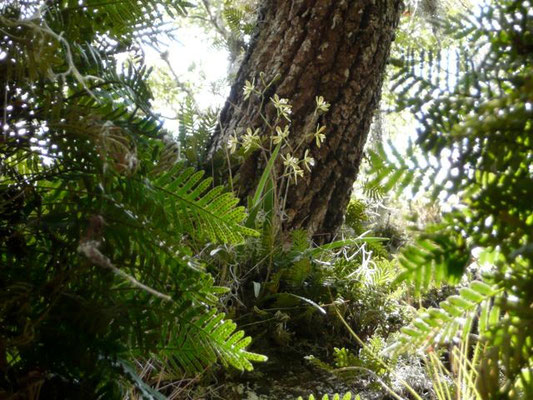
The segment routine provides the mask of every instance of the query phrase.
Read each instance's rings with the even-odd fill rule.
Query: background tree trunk
[[[288,99],[292,107],[290,141],[296,143],[307,133],[314,132],[318,123],[326,126],[326,140],[319,149],[313,139],[308,140],[295,156],[301,159],[307,147],[317,163],[311,172],[290,187],[285,212],[284,231],[303,227],[319,242],[330,241],[341,224],[363,154],[363,149],[372,120],[373,113],[379,101],[384,71],[395,29],[398,23],[401,0],[265,0],[258,21],[258,32],[251,44],[221,115],[221,128],[213,137],[210,154],[225,143],[231,134],[241,135],[247,128],[260,128],[264,123],[260,114],[273,121],[276,113],[268,100],[261,110],[259,98],[244,100],[243,89],[246,80],[259,82],[259,74],[263,71],[266,80],[280,76],[266,94],[266,100],[275,94]],[[243,199],[252,194],[264,168],[265,160],[256,151],[239,166],[237,185],[239,196]],[[314,113],[316,96],[323,96],[331,105],[329,112],[317,117]]]

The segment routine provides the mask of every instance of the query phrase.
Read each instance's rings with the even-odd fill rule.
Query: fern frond
[[[377,287],[387,285],[393,283],[398,276],[397,267],[393,262],[386,260],[378,260],[373,262],[370,268],[362,266],[357,269],[353,275],[364,285],[368,287]]]
[[[335,365],[337,368],[350,367],[348,366],[358,365],[358,359],[352,352],[345,348],[340,348],[334,347],[334,355]]]
[[[0,315],[6,334],[7,375],[20,382],[8,389],[7,395],[16,397],[34,385],[18,379],[38,364],[43,377],[40,381],[50,393],[62,393],[63,397],[118,398],[124,382],[130,382],[144,398],[159,398],[135,372],[133,359],[173,360],[181,371],[197,371],[217,360],[240,369],[251,369],[251,361],[265,359],[244,349],[251,340],[235,329],[235,324],[213,311],[222,291],[193,254],[198,243],[183,235],[206,241],[237,243],[255,232],[240,225],[246,214],[233,195],[223,193],[223,187],[211,189],[211,179],[175,163],[173,151],[165,144],[163,131],[150,106],[152,95],[146,82],[150,72],[141,59],[120,64],[114,55],[126,53],[136,57],[138,42],[148,38],[147,33],[159,30],[163,14],[186,2],[120,0],[113,2],[84,1],[26,2],[8,0],[0,5],[0,24],[5,32],[0,38],[0,46],[14,62],[0,63],[0,103],[9,132],[2,144],[3,175],[0,179],[0,208],[5,218],[0,221],[0,264],[6,268]],[[11,236],[16,236],[16,247],[5,241]],[[80,244],[92,244],[80,253]],[[17,134],[22,125],[27,132]],[[46,132],[46,140],[37,140]]]
[[[308,257],[303,257],[292,264],[290,268],[284,273],[284,277],[289,285],[293,287],[300,287],[309,276],[311,272],[311,261]]]
[[[322,369],[328,372],[333,372],[335,368],[331,365],[321,360],[313,355],[309,355],[304,358],[310,363],[310,364],[320,369]]]
[[[244,11],[234,7],[224,7],[223,12],[223,16],[230,29],[235,33],[239,33],[241,29],[241,26],[243,22],[245,15]]]
[[[195,172],[194,168],[183,168],[183,165],[179,165],[174,168],[154,181],[154,188],[174,200],[170,206],[171,211],[180,229],[198,238],[206,238],[214,242],[225,242],[235,244],[242,243],[245,236],[259,236],[256,231],[241,225],[247,215],[243,206],[235,207],[239,200],[232,193],[223,193],[223,188],[219,186],[208,191],[212,182],[212,178],[203,179],[204,171]]]
[[[423,183],[427,177],[436,174],[434,168],[421,166],[421,162],[415,155],[415,147],[413,143],[409,141],[406,155],[402,155],[392,142],[388,141],[386,146],[379,144],[372,150],[368,152],[370,166],[368,172],[371,178],[363,185],[363,192],[372,198],[378,200],[394,189],[393,193],[400,193],[406,191],[410,191],[415,194],[428,185]]]
[[[359,200],[355,199],[351,199],[348,205],[345,215],[345,219],[344,224],[348,226],[353,229],[354,233],[357,235],[363,234],[364,230],[364,225],[369,219],[367,212],[367,205],[363,202]],[[363,193],[368,193],[364,191],[366,187],[366,184],[363,188]]]
[[[533,378],[528,371],[533,371],[533,295],[531,288],[533,281],[533,271],[530,264],[522,258],[514,262],[506,273],[497,273],[494,279],[505,290],[495,298],[495,304],[501,309],[500,318],[492,323],[487,331],[488,342],[495,347],[480,368],[480,374],[485,382],[492,380],[491,373],[495,369],[504,372],[505,376],[509,378],[507,385],[515,385],[511,392],[517,391],[523,393],[525,398],[529,398],[533,393]]]
[[[373,183],[375,182],[366,181],[363,185],[363,194],[369,199],[373,201],[378,201],[384,198],[385,194],[386,194],[382,187],[377,184]]]
[[[301,253],[308,249],[310,245],[309,242],[309,238],[307,233],[305,230],[297,229],[291,232],[291,252]]]
[[[255,27],[255,25],[252,20],[252,17],[255,16],[255,10],[245,6],[240,8],[226,5],[223,10],[222,14],[228,26],[233,34],[236,35],[251,34]]]
[[[163,347],[161,355],[166,357],[165,362],[172,366],[175,370],[181,370],[189,374],[193,374],[201,371],[207,366],[219,360],[226,366],[231,366],[241,371],[254,369],[250,361],[266,361],[267,357],[244,350],[251,342],[251,337],[245,337],[244,331],[236,331],[236,324],[229,320],[225,320],[225,313],[218,314],[215,309],[201,314],[198,309],[192,308],[187,303],[183,303],[179,312],[178,325],[171,323],[162,328],[164,333],[160,336],[170,338],[169,343]]]
[[[485,333],[497,320],[499,313],[498,307],[494,307],[491,300],[500,292],[498,288],[481,281],[472,281],[468,287],[460,289],[459,294],[451,296],[441,303],[439,308],[431,308],[421,313],[409,326],[402,328],[399,343],[393,346],[397,350],[404,351],[413,346],[417,348],[425,348],[441,344],[453,342],[454,339],[465,340],[470,333],[475,315],[480,314],[479,330]]]
[[[443,282],[447,282],[451,284],[457,283],[465,270],[470,259],[469,250],[465,247],[463,239],[458,235],[451,232],[442,232],[425,236],[418,239],[414,244],[410,245],[403,249],[398,257],[398,263],[402,266],[403,270],[398,277],[398,281],[408,280],[414,283],[415,293],[419,293],[429,289],[431,285],[438,285]]]
[[[409,154],[404,164],[393,155],[392,162],[377,160],[377,179],[388,183],[407,174],[396,171],[394,165],[407,171],[410,163],[425,176],[433,200],[450,194],[457,195],[463,210],[449,212],[440,229],[448,227],[448,232],[434,230],[405,251],[400,260],[405,270],[403,276],[414,279],[419,291],[429,286],[430,282],[441,282],[450,272],[463,270],[472,247],[497,248],[502,257],[494,263],[495,273],[491,280],[499,285],[486,293],[473,286],[442,303],[442,309],[430,310],[404,331],[404,338],[411,336],[411,344],[422,346],[454,338],[454,330],[460,330],[459,340],[468,332],[475,311],[480,310],[482,317],[478,327],[483,331],[481,339],[487,346],[483,361],[477,371],[489,383],[482,398],[506,398],[517,393],[525,393],[532,385],[523,373],[533,365],[531,350],[533,342],[531,307],[532,263],[532,234],[531,199],[533,195],[531,168],[532,154],[531,93],[533,54],[530,43],[523,40],[533,32],[529,2],[496,0],[476,13],[469,13],[446,23],[446,29],[462,40],[455,50],[425,52],[417,49],[407,52],[399,64],[400,72],[394,79],[400,100],[400,108],[412,110],[419,125],[417,143],[426,156],[426,163],[422,164]],[[486,52],[484,58],[477,57],[481,50]],[[496,378],[499,373],[504,383]]]

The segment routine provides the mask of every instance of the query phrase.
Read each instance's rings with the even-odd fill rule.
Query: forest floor
[[[208,400],[270,400],[274,399],[287,400],[296,400],[300,395],[306,399],[311,394],[318,395],[340,393],[344,393],[354,388],[334,375],[313,365],[303,357],[306,356],[299,351],[289,348],[272,349],[267,355],[270,359],[266,362],[253,365],[255,371],[229,375],[225,373],[218,378],[218,382],[213,384],[210,391],[204,398]]]
[[[311,393],[319,400],[325,394],[332,395],[336,393],[343,394],[351,391],[354,400],[356,394],[360,395],[362,400],[387,400],[393,398],[380,387],[370,376],[362,374],[347,380],[314,365],[305,358],[305,353],[300,349],[292,347],[270,349],[267,355],[269,358],[268,362],[255,364],[253,372],[232,373],[223,370],[210,386],[200,388],[196,395],[192,397],[196,400],[295,400],[300,396],[306,400]],[[395,378],[405,379],[417,386],[418,392],[422,394],[422,398],[431,399],[429,383],[414,366],[408,366],[401,372],[402,376]],[[391,387],[399,393],[404,392],[397,382],[392,382]]]

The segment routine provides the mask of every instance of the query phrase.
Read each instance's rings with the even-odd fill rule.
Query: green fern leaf
[[[418,239],[415,243],[404,248],[398,257],[398,262],[403,269],[402,273],[398,276],[398,281],[411,280],[415,285],[415,292],[419,293],[426,290],[432,285],[438,285],[444,282],[452,283],[457,283],[464,271],[470,259],[469,255],[470,251],[465,247],[463,239],[460,234],[449,230],[445,231],[444,225],[440,224],[428,229],[436,233],[429,233]]]
[[[237,325],[230,320],[226,320],[224,313],[218,314],[215,309],[201,315],[196,307],[191,307],[189,303],[182,303],[179,324],[170,324],[164,327],[164,337],[171,338],[170,343],[163,348],[163,355],[167,358],[166,362],[174,368],[185,372],[189,374],[193,374],[201,371],[207,366],[218,360],[225,366],[231,366],[241,371],[254,369],[251,362],[267,361],[267,357],[262,355],[246,351],[246,347],[251,343],[251,338],[245,336],[244,331],[235,331]]]
[[[291,247],[291,251],[295,253],[301,253],[309,248],[309,240],[307,232],[305,230],[297,229],[291,232],[291,236],[292,242]]]
[[[169,208],[178,223],[180,228],[194,237],[201,239],[207,238],[209,241],[236,244],[242,243],[245,236],[259,236],[256,231],[242,225],[246,215],[244,207],[237,207],[238,200],[232,193],[223,193],[223,187],[216,187],[205,193],[211,184],[211,178],[203,179],[203,171],[195,172],[194,168],[185,168],[177,166],[172,169],[154,181],[154,188],[167,196],[167,202],[172,202]]]
[[[458,295],[451,296],[441,303],[439,308],[431,308],[422,312],[418,316],[409,326],[402,328],[402,333],[400,337],[400,345],[395,348],[405,350],[411,346],[425,348],[436,345],[450,342],[455,338],[465,338],[470,332],[472,318],[479,312],[481,316],[479,330],[487,331],[491,325],[486,321],[493,307],[491,300],[500,292],[497,288],[480,281],[473,281],[469,286],[461,289]]]
[[[232,32],[236,33],[240,32],[245,15],[243,11],[234,7],[225,7],[223,11],[223,16],[228,25]]]

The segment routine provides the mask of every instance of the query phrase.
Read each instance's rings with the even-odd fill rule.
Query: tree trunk
[[[213,137],[210,154],[227,142],[231,134],[241,135],[247,128],[261,128],[264,124],[264,117],[272,122],[276,114],[269,102],[262,107],[259,98],[244,99],[243,88],[246,80],[259,82],[259,74],[263,72],[266,80],[279,77],[266,94],[266,100],[275,94],[288,99],[292,107],[290,140],[296,143],[307,133],[315,131],[317,124],[326,126],[326,140],[319,148],[312,138],[305,143],[316,163],[312,170],[289,188],[283,224],[284,231],[300,228],[306,229],[319,243],[331,240],[342,222],[363,154],[363,149],[372,120],[373,113],[379,101],[385,66],[398,21],[401,0],[265,0],[258,22],[258,32],[251,44],[221,115],[221,128]],[[237,185],[239,196],[244,199],[253,193],[265,165],[264,157],[257,150],[239,166]],[[319,116],[314,115],[316,96],[323,96],[331,106],[328,112]],[[301,148],[295,156],[301,159],[306,148]]]

